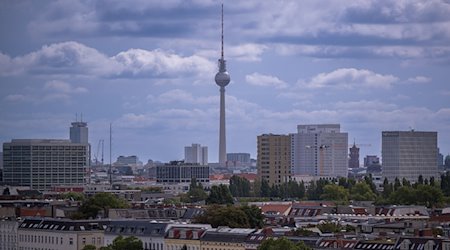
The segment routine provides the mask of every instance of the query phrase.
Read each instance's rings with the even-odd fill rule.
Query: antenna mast
[[[109,147],[110,151],[109,160],[110,166],[109,168],[110,176],[109,175],[110,179],[111,190],[112,188],[112,123],[110,123],[110,149]]]
[[[221,57],[223,61],[224,57],[224,26],[223,15],[224,17],[223,10],[223,4],[222,2],[221,17]]]

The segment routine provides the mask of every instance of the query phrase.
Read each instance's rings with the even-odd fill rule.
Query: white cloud
[[[7,55],[0,54],[0,65],[3,66],[0,70],[0,75],[15,75],[25,73],[29,74],[48,75],[83,75],[97,77],[106,77],[110,78],[119,77],[149,77],[178,78],[184,75],[193,74],[197,76],[201,76],[209,74],[214,71],[215,65],[207,59],[203,57],[195,55],[185,57],[169,52],[161,50],[154,50],[150,51],[139,49],[131,49],[121,52],[114,56],[109,57],[93,48],[88,47],[80,43],[72,41],[54,44],[48,46],[44,46],[39,50],[26,55],[10,59]]]
[[[4,100],[12,102],[20,102],[29,101],[30,99],[29,97],[21,94],[9,94],[11,95],[7,95],[4,99]]]
[[[248,83],[255,86],[271,86],[277,88],[285,88],[289,85],[277,77],[269,75],[264,75],[256,72],[245,76],[245,78],[247,83]]]
[[[57,80],[53,80],[48,82],[44,85],[44,89],[53,91],[67,94],[78,93],[85,93],[89,91],[85,88],[81,87],[72,87],[69,83],[62,81]]]
[[[315,89],[328,87],[335,88],[354,89],[352,88],[390,88],[393,84],[397,83],[399,79],[392,75],[386,75],[378,74],[374,72],[364,69],[346,68],[341,68],[328,73],[321,73],[315,76],[309,81],[306,82],[301,80],[298,82],[300,86],[302,86]]]
[[[408,82],[415,83],[426,83],[431,82],[431,78],[423,76],[415,76],[417,77],[410,78],[406,81]]]

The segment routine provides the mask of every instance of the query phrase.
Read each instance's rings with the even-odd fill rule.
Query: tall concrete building
[[[225,119],[225,87],[229,84],[230,80],[230,76],[226,69],[226,61],[224,58],[224,48],[223,43],[224,45],[223,24],[223,3],[222,6],[222,20],[221,25],[222,23],[221,44],[221,57],[218,61],[219,71],[215,76],[215,80],[216,84],[220,87],[220,110],[219,143],[219,163],[222,167],[226,165],[226,133],[225,124],[226,126]]]
[[[3,144],[4,163],[3,180],[6,184],[27,186],[40,191],[48,191],[57,186],[80,186],[86,183],[85,179],[89,162],[89,145],[82,143],[73,143],[68,140],[38,139],[13,139],[12,141]]]
[[[315,125],[297,125],[298,133],[291,136],[292,157],[291,155],[292,162],[291,165],[295,174],[302,175],[318,176],[326,178],[341,177],[348,177],[348,134],[346,133],[340,132],[340,124],[317,124]]]
[[[349,168],[359,168],[359,153],[360,149],[357,147],[356,146],[355,142],[352,147],[348,150],[350,151],[349,156]]]
[[[85,122],[79,121],[81,122],[76,121],[71,123],[72,127],[70,127],[70,141],[73,143],[88,144],[88,130],[87,123]]]
[[[184,162],[174,161],[168,164],[157,166],[157,182],[160,183],[172,184],[181,183],[190,183],[193,178],[195,178],[197,182],[205,183],[209,183],[209,166],[205,165],[184,163]]]
[[[202,147],[200,144],[193,144],[190,146],[186,146],[185,149],[185,163],[191,163],[203,165],[208,165],[208,148],[205,146]]]
[[[437,132],[402,131],[382,131],[382,172],[383,178],[387,178],[389,182],[393,182],[397,177],[401,180],[404,178],[412,183],[416,183],[420,174],[424,179],[437,178],[438,176],[437,157],[438,152],[437,143]]]
[[[250,154],[248,153],[227,153],[227,161],[236,162],[243,164],[250,164],[251,162]]]
[[[257,161],[258,175],[259,179],[268,181],[270,185],[278,185],[287,182],[291,179],[291,139],[289,135],[264,134],[257,137]]]

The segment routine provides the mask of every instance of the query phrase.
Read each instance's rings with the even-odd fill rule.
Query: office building
[[[193,144],[190,146],[186,146],[185,149],[185,163],[190,163],[204,165],[208,165],[208,148],[205,146],[202,147],[200,144]]]
[[[78,122],[73,122],[71,123],[72,127],[70,127],[70,140],[72,143],[87,144],[88,144],[88,130],[87,123],[85,122],[79,121],[81,122],[76,121]]]
[[[294,174],[318,176],[325,178],[344,177],[348,177],[348,134],[346,133],[340,132],[340,124],[319,124],[317,125],[298,125],[298,133],[291,136],[292,158],[292,165]]]
[[[438,150],[437,145],[437,132],[402,131],[382,131],[382,169],[383,179],[387,178],[390,183],[396,180],[394,179],[399,177],[400,181],[404,178],[412,183],[417,182],[420,175],[425,179],[436,178],[438,177],[437,159]]]
[[[379,165],[380,163],[379,157],[375,155],[367,155],[364,159],[364,167],[366,167],[366,168],[373,165]]]
[[[250,154],[248,153],[227,153],[227,161],[228,161],[236,163],[245,164],[249,164],[251,163]]]
[[[134,156],[119,156],[117,159],[116,163],[113,164],[117,165],[142,165],[142,162],[140,162],[137,156],[133,155]]]
[[[183,162],[175,161],[168,164],[157,166],[157,183],[169,184],[186,183],[192,182],[190,181],[195,178],[197,182],[209,183],[209,166],[205,165],[185,163]]]
[[[278,185],[287,182],[291,179],[291,140],[289,135],[264,134],[257,137],[257,161],[258,175],[259,179],[268,181],[269,185]]]
[[[57,186],[81,186],[85,184],[85,179],[89,162],[89,155],[88,144],[73,143],[68,140],[36,139],[14,139],[10,142],[3,144],[4,160],[3,182],[12,185],[28,186],[33,189],[41,191],[48,191]]]
[[[359,168],[359,150],[361,150],[357,147],[356,146],[355,142],[352,147],[348,150],[350,151],[349,158],[349,168]]]

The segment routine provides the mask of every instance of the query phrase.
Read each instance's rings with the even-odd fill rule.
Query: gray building
[[[438,176],[437,159],[438,150],[437,145],[437,132],[402,131],[382,131],[382,166],[383,178],[387,178],[389,182],[393,182],[397,177],[401,180],[404,178],[412,183],[416,183],[420,174],[425,179],[435,178]]]
[[[326,178],[335,177],[348,177],[348,133],[340,132],[340,124],[317,124],[315,125],[298,125],[298,134],[291,134],[291,165],[294,174],[305,175],[318,176]]]
[[[227,161],[236,162],[243,164],[249,164],[251,163],[250,154],[248,153],[227,153]]]
[[[89,144],[73,143],[68,140],[44,139],[13,139],[12,141],[3,144],[3,180],[6,184],[26,186],[41,191],[48,191],[57,186],[80,186],[86,183],[85,179],[89,162]]]
[[[71,123],[72,127],[70,127],[70,141],[73,143],[88,144],[88,130],[87,123],[85,122],[79,121],[81,122],[76,121],[78,122],[73,122]]]
[[[185,149],[185,158],[184,158],[186,163],[191,163],[203,165],[208,165],[208,147],[204,146],[202,146],[199,144],[193,144],[190,146],[186,146]]]
[[[160,183],[176,184],[177,183],[188,183],[194,178],[199,182],[205,183],[209,182],[209,166],[202,165],[198,164],[194,164],[186,163],[178,161],[175,161],[161,166],[157,166],[157,182]]]

